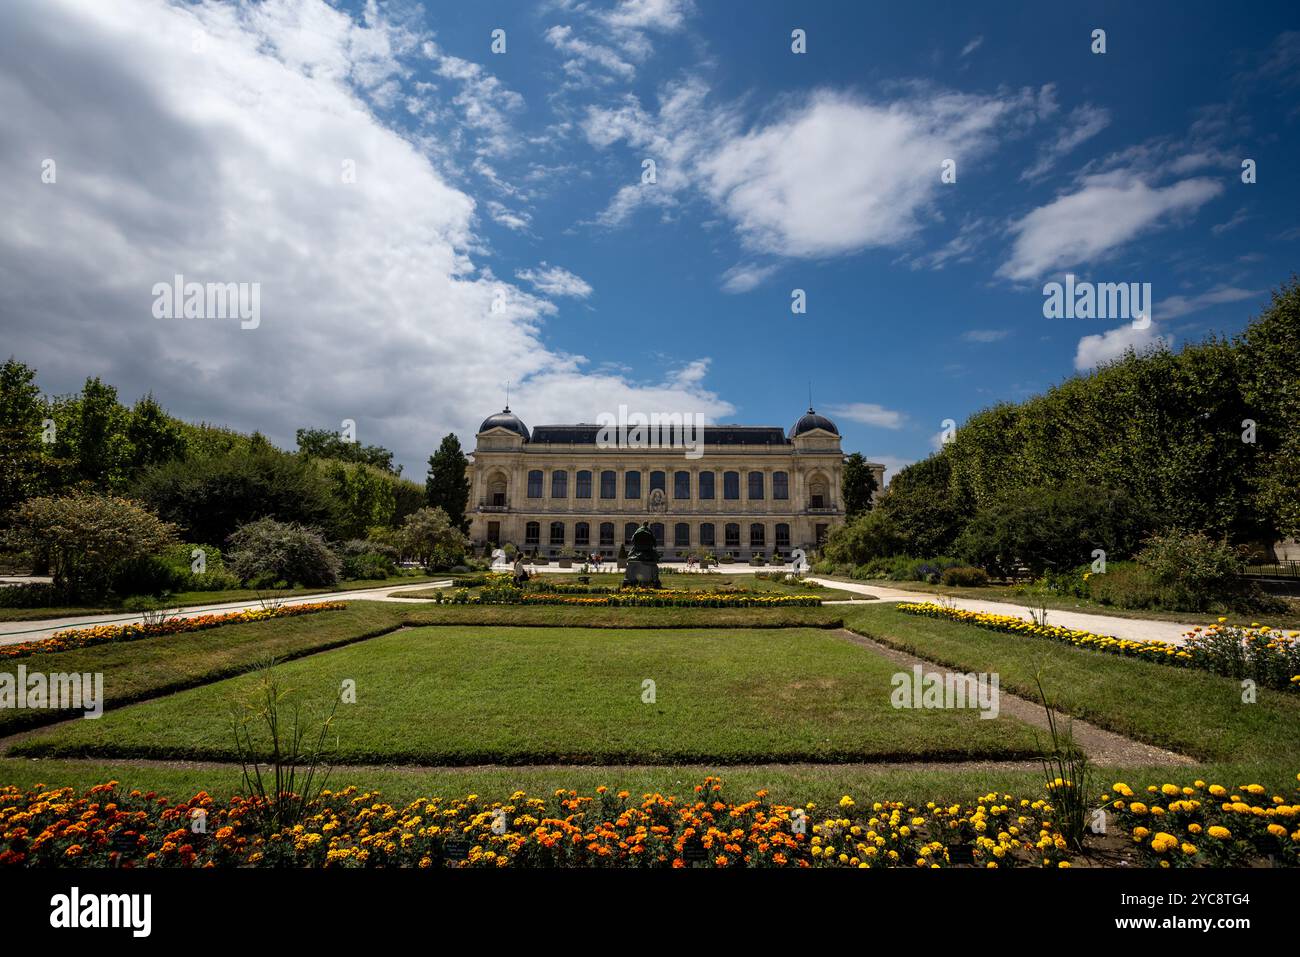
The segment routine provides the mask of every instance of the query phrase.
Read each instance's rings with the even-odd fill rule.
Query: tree
[[[954,493],[952,486],[951,461],[943,451],[926,459],[908,466],[893,477],[878,509],[890,518],[902,537],[904,553],[913,557],[934,557],[949,553],[953,542],[969,516],[969,506]]]
[[[58,431],[56,447],[64,457],[75,462],[75,479],[98,491],[118,490],[124,487],[131,470],[131,444],[127,434],[129,413],[118,401],[116,389],[94,377],[87,379],[80,395],[56,405]]]
[[[12,547],[41,553],[49,557],[55,587],[69,600],[96,600],[106,596],[117,571],[125,564],[158,554],[176,542],[175,528],[138,503],[125,498],[77,491],[68,495],[35,497],[21,504],[13,513],[11,529],[5,538]]]
[[[874,473],[868,466],[866,460],[860,453],[854,452],[845,459],[841,483],[842,496],[845,506],[846,519],[850,520],[872,508],[874,495],[878,488]]]
[[[354,441],[346,441],[339,435],[326,429],[297,429],[296,436],[299,453],[305,457],[331,459],[371,465],[396,475],[401,473],[401,466],[392,466],[393,452],[378,445],[361,445]]]
[[[174,459],[184,458],[187,447],[185,432],[178,421],[166,413],[150,393],[138,400],[130,412],[126,428],[126,433],[131,449],[130,467],[133,476],[150,466]]]
[[[153,506],[163,518],[181,525],[190,541],[217,543],[225,541],[239,526],[266,517],[322,528],[338,538],[341,508],[329,483],[311,461],[272,448],[268,443],[253,442],[244,450],[190,456],[183,460],[170,460],[147,470],[135,484],[135,495]]]
[[[35,370],[11,357],[0,368],[0,516],[28,497],[48,491],[54,478],[55,460],[47,455],[43,438],[43,422],[46,416],[45,402],[35,382]]]
[[[408,516],[399,532],[399,540],[404,556],[415,559],[427,568],[444,569],[461,563],[469,543],[465,535],[456,528],[442,509],[425,507]]]
[[[466,479],[467,459],[455,434],[448,434],[443,439],[436,453],[429,458],[429,468],[426,483],[426,502],[430,508],[441,508],[462,532],[468,530],[467,510],[469,494],[469,485]]]
[[[824,558],[837,564],[862,564],[874,558],[894,556],[902,552],[904,542],[901,534],[891,518],[879,510],[860,514],[849,522],[832,530],[827,539],[822,552]]]

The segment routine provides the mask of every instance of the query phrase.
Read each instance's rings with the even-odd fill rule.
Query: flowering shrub
[[[1250,678],[1261,684],[1278,690],[1300,692],[1300,633],[1284,634],[1268,626],[1253,624],[1249,628],[1224,624],[1225,619],[1208,628],[1196,627],[1186,634],[1186,644],[1180,645],[1155,640],[1141,641],[1118,638],[1060,626],[1041,624],[1011,615],[962,610],[930,602],[903,602],[895,606],[904,613],[965,623],[995,631],[1050,639],[1105,652],[1138,657],[1171,665],[1196,668],[1239,679]]]
[[[0,647],[0,658],[19,658],[41,653],[54,653],[106,643],[132,641],[147,638],[198,631],[230,624],[261,621],[277,618],[291,617],[346,608],[346,602],[333,601],[285,606],[277,608],[262,608],[217,614],[210,614],[186,618],[174,618],[152,623],[147,622],[119,625],[101,625],[88,628],[59,631],[48,638]]]
[[[215,866],[489,868],[525,867],[728,868],[761,867],[941,867],[960,862],[988,868],[1015,866],[1067,867],[1077,860],[1053,822],[1057,811],[1048,800],[989,793],[968,804],[877,802],[861,808],[847,795],[829,810],[772,803],[765,790],[738,804],[723,800],[721,780],[708,777],[688,801],[656,793],[633,800],[628,792],[599,787],[590,795],[562,789],[543,799],[517,791],[505,803],[483,801],[473,794],[458,799],[420,798],[399,808],[382,801],[378,792],[325,791],[301,822],[264,836],[256,829],[257,802],[239,796],[223,804],[204,792],[176,805],[152,792],[120,792],[112,780],[78,796],[72,789],[0,787],[0,866],[210,867]],[[1150,803],[1130,801],[1134,793],[1120,782],[1103,800],[1131,834],[1140,862],[1159,866],[1238,865],[1273,857],[1279,864],[1300,865],[1300,805],[1250,784],[1234,792],[1198,781],[1195,788],[1152,785]]]

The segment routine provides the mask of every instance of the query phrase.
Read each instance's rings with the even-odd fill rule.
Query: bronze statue
[[[627,558],[625,575],[622,585],[626,587],[661,588],[658,566],[659,556],[654,535],[647,523],[643,523],[633,534],[631,540],[631,549]]]
[[[631,540],[631,550],[628,556],[628,561],[658,562],[660,557],[657,551],[655,538],[653,533],[645,522],[633,534]]]

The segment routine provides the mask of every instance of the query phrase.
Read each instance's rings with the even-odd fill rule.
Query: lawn
[[[664,588],[673,590],[749,592],[753,593],[818,597],[824,600],[843,600],[862,599],[866,596],[841,589],[797,583],[760,579],[752,575],[700,574],[664,574],[660,577]],[[562,585],[575,586],[580,584],[577,574],[549,574],[540,572],[532,581],[545,585]],[[589,585],[616,588],[623,582],[623,573],[596,573],[585,575]],[[404,596],[427,598],[444,589],[430,589],[407,592]],[[471,595],[478,590],[471,588]]]
[[[1035,677],[1039,675],[1048,694],[1062,710],[1112,731],[1209,761],[1282,762],[1294,772],[1300,769],[1300,696],[1260,688],[1256,703],[1244,704],[1238,682],[1194,669],[1185,669],[1070,646],[1045,639],[998,633],[961,623],[906,615],[889,604],[853,606],[845,616],[846,627],[882,642],[961,671],[998,672],[1002,689],[1036,698]]]
[[[891,678],[899,666],[822,629],[627,630],[441,627],[408,630],[282,665],[279,676],[305,706],[335,701],[343,681],[355,681],[357,703],[340,705],[336,719],[339,762],[437,765],[824,762],[1031,757],[1036,752],[1031,728],[1010,718],[982,719],[972,710],[900,710],[890,705]],[[259,676],[247,675],[123,709],[93,721],[74,721],[15,746],[14,753],[228,760],[234,758],[229,721],[231,705],[253,693]],[[655,682],[655,702],[643,702],[644,680]]]

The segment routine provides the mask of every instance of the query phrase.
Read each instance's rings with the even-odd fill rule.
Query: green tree
[[[116,389],[95,377],[87,379],[80,395],[61,404],[62,420],[58,422],[57,447],[62,455],[75,463],[75,479],[100,492],[123,488],[130,474],[132,451],[127,431],[129,413],[118,401]]]
[[[48,454],[43,438],[43,423],[46,416],[46,404],[35,382],[35,371],[11,356],[0,368],[0,516],[28,497],[47,491],[54,480],[55,460]]]
[[[401,473],[401,466],[393,466],[393,452],[378,445],[362,445],[354,441],[347,442],[338,434],[325,429],[297,429],[296,436],[298,450],[304,457],[340,460],[370,465],[397,475]]]
[[[138,503],[124,498],[81,491],[62,496],[39,496],[26,500],[12,513],[12,526],[5,539],[14,548],[40,553],[48,557],[56,588],[70,601],[98,600],[106,595],[117,571],[128,563],[159,554],[176,542],[175,529]]]
[[[442,509],[425,507],[408,516],[399,532],[398,539],[404,557],[413,559],[430,569],[444,569],[461,563],[469,543],[468,539],[452,522]]]
[[[847,523],[832,530],[823,547],[823,557],[837,564],[862,564],[874,558],[894,556],[902,552],[904,543],[903,538],[893,521],[887,514],[877,510],[863,513]]]
[[[171,460],[146,470],[134,486],[134,495],[154,507],[162,517],[183,527],[189,541],[224,543],[240,525],[265,517],[322,528],[337,539],[343,522],[339,503],[327,478],[309,460],[277,450],[264,442],[251,442],[247,450],[189,456],[182,460]]]
[[[874,473],[868,466],[864,457],[859,452],[854,452],[845,459],[841,484],[842,497],[845,505],[846,519],[850,520],[872,508],[874,495],[878,488]]]
[[[1255,464],[1250,471],[1254,502],[1266,524],[1281,535],[1300,536],[1300,433],[1300,279],[1294,276],[1272,295],[1272,303],[1259,318],[1246,329],[1241,339],[1241,380],[1248,417],[1256,423],[1254,445],[1243,443]]]
[[[914,557],[931,557],[948,554],[954,541],[972,511],[965,496],[953,490],[952,463],[945,450],[926,459],[906,467],[892,478],[877,510],[888,516],[902,537],[904,553]]]
[[[150,393],[138,400],[130,412],[126,427],[126,433],[131,449],[130,469],[133,476],[150,466],[173,459],[184,458],[187,447],[186,434],[180,423],[165,412]]]
[[[469,493],[469,485],[466,479],[467,459],[455,434],[448,434],[443,439],[436,453],[429,458],[425,500],[429,507],[442,509],[462,532],[468,530],[467,510]]]

